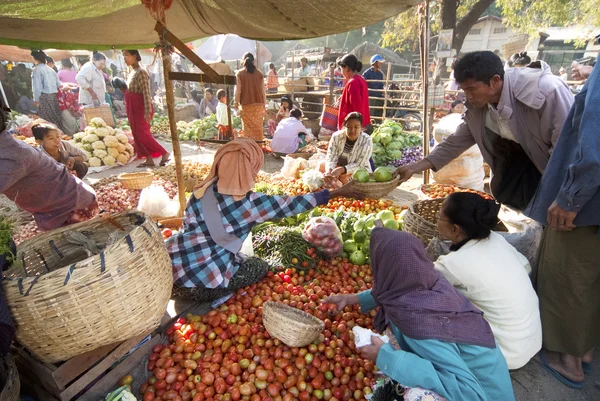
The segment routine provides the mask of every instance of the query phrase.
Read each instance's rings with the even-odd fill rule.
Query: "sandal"
[[[153,168],[157,166],[153,164],[152,165],[148,164],[145,163],[145,162],[143,163],[142,163],[136,166],[136,168]]]
[[[581,389],[585,386],[583,382],[579,382],[573,381],[567,378],[550,366],[544,356],[543,352],[539,352],[539,357],[543,368],[545,369],[560,382],[569,387],[575,389]]]
[[[162,167],[163,167],[167,165],[167,164],[170,160],[170,158],[166,160],[161,160],[160,164],[158,165]]]

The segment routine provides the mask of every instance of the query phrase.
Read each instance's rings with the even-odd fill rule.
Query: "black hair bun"
[[[495,227],[498,223],[498,214],[500,209],[500,205],[493,200],[486,200],[480,203],[476,208],[474,212],[474,220],[483,227],[491,229]]]

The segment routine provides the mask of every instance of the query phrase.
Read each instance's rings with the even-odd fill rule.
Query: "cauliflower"
[[[107,151],[102,149],[95,149],[93,152],[93,156],[101,159],[108,155]]]
[[[92,144],[93,149],[106,149],[106,145],[100,140],[97,141],[93,143]]]
[[[116,161],[116,160],[113,156],[109,155],[107,155],[102,159],[103,163],[107,166],[111,166],[115,165]]]
[[[72,145],[78,149],[84,150],[83,149],[84,144],[80,142],[70,141],[69,141]]]
[[[104,143],[105,143],[107,147],[114,147],[116,148],[119,143],[118,139],[114,136],[106,136],[104,139]]]
[[[99,127],[101,128],[96,128],[94,132],[99,138],[105,138],[105,137],[110,135],[110,132],[107,127]]]
[[[86,143],[93,143],[98,141],[99,140],[98,136],[92,133],[90,134],[88,134],[83,137],[82,141]]]
[[[83,148],[85,151],[92,152],[94,149],[92,145],[93,144],[88,143],[84,143],[83,146]]]
[[[101,159],[100,159],[96,157],[91,157],[88,159],[88,163],[90,167],[97,167],[101,166],[102,162]]]
[[[128,153],[132,154],[134,153],[134,149],[132,145],[128,143],[124,146],[126,146],[126,149]]]
[[[110,147],[108,148],[107,149],[108,155],[113,156],[115,158],[117,158],[119,155],[119,153],[117,149],[118,148]]]
[[[93,157],[92,153],[86,150],[83,150],[84,154],[86,155],[88,159],[92,157]]]
[[[78,132],[73,135],[73,140],[77,142],[81,142],[83,138],[86,134],[85,132]]]
[[[119,154],[117,158],[116,157],[117,162],[122,164],[124,165],[128,163],[130,158],[128,153],[126,151],[125,153]]]
[[[90,124],[93,127],[97,128],[101,127],[105,127],[106,125],[105,121],[101,118],[100,117],[96,117],[91,119]]]
[[[88,134],[93,134],[95,130],[95,127],[91,126],[87,126],[84,131],[84,136]]]
[[[126,152],[126,150],[127,150],[125,145],[121,143],[119,143],[116,148],[120,154],[121,153]]]
[[[116,137],[119,142],[123,144],[127,144],[128,142],[128,138],[125,134],[121,132],[122,133],[117,133],[115,137]]]

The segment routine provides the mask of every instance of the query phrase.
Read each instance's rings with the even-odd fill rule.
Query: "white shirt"
[[[219,102],[217,105],[216,111],[217,123],[224,126],[228,126],[229,124],[227,112],[227,106],[225,103]]]
[[[76,76],[76,80],[80,88],[79,95],[79,103],[85,105],[93,105],[93,100],[91,95],[86,89],[91,88],[96,94],[100,103],[105,103],[106,86],[103,74],[90,60],[89,62],[85,63]]]
[[[518,143],[509,125],[507,120],[501,117],[500,116],[496,108],[490,104],[488,104],[488,110],[486,116],[485,126],[495,133],[504,138]]]
[[[285,153],[287,154],[296,152],[301,141],[297,134],[307,131],[303,123],[294,117],[288,117],[279,122],[271,142],[271,148],[274,152]]]
[[[492,232],[489,238],[482,240],[471,240],[457,251],[440,257],[435,263],[435,268],[442,273],[455,288],[469,299],[476,307],[482,311],[506,360],[509,369],[517,369],[523,366],[542,348],[542,331],[539,308],[539,302],[528,275],[532,270],[526,258],[521,254],[500,235]]]

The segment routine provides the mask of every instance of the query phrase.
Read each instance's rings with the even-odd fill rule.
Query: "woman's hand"
[[[335,169],[330,172],[330,175],[335,177],[338,178],[345,172],[345,168],[343,167],[336,167]]]
[[[329,192],[332,198],[338,197],[342,197],[351,198],[359,200],[365,199],[365,195],[354,187],[354,182],[351,182],[338,189]]]
[[[379,338],[375,336],[371,336],[371,345],[367,345],[358,349],[364,359],[370,360],[371,362],[376,363],[378,354],[381,347],[385,342]]]
[[[333,295],[326,298],[321,301],[321,303],[330,304],[334,304],[338,312],[343,310],[347,306],[353,305],[359,303],[358,299],[358,295],[354,294],[339,294],[337,295]]]
[[[145,113],[145,121],[149,124],[151,123],[152,119],[152,113]]]
[[[73,169],[75,163],[75,159],[73,157],[70,157],[66,160],[65,164],[68,169],[71,170]]]

